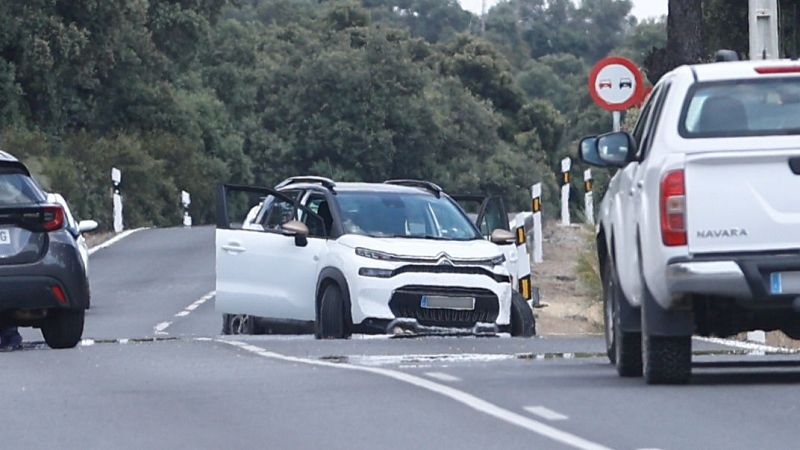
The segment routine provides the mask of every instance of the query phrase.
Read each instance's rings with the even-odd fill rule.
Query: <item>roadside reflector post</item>
[[[514,221],[516,227],[515,231],[516,237],[516,246],[518,258],[517,267],[518,291],[524,300],[530,300],[532,296],[531,273],[531,263],[527,248],[526,219],[526,213],[518,213]]]
[[[778,23],[779,19],[778,14],[778,4],[777,0],[749,0],[748,8],[749,12],[749,45],[750,59],[754,60],[779,59],[779,42]]]
[[[592,176],[591,169],[584,170],[585,205],[585,209],[586,223],[591,225],[595,224],[594,218],[593,187],[593,181]]]
[[[186,227],[192,227],[192,219],[189,213],[189,206],[191,203],[191,197],[189,193],[185,191],[181,191],[181,200],[183,211],[183,225]]]
[[[561,191],[561,224],[564,226],[569,226],[571,222],[569,207],[570,185],[570,179],[571,175],[570,172],[572,163],[570,158],[568,157],[561,160],[561,171],[562,175],[561,184],[562,182]]]
[[[120,169],[112,168],[111,173],[111,177],[113,189],[113,228],[115,233],[119,233],[124,230],[123,221],[123,208],[121,194],[121,181],[122,177]]]
[[[532,203],[533,234],[532,238],[533,244],[532,249],[533,263],[537,264],[543,262],[543,247],[542,224],[542,203],[541,201],[542,187],[541,183],[536,183],[531,187]]]

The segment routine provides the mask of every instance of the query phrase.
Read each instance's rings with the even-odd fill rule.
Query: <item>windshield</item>
[[[396,237],[453,240],[473,240],[482,238],[471,222],[449,198],[425,194],[386,192],[340,192],[338,196],[344,232],[377,237]]]
[[[720,83],[700,84],[690,92],[684,110],[680,130],[681,136],[689,138],[762,136],[775,135],[793,135],[800,134],[800,77],[762,80],[743,80]]]

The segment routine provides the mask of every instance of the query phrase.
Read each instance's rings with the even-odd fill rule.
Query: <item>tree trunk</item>
[[[645,60],[645,68],[648,78],[655,84],[664,74],[681,65],[698,63],[703,61],[706,56],[703,28],[703,13],[701,0],[669,0],[668,7],[668,17],[667,30],[668,36],[666,49],[653,49]]]

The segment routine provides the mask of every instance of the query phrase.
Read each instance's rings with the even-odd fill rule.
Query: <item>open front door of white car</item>
[[[299,204],[299,198],[266,188],[249,186],[222,185],[218,188],[216,243],[216,312],[231,314],[243,314],[268,318],[310,321],[315,319],[315,294],[318,260],[327,245],[323,232],[307,237],[298,236],[282,226],[302,216],[304,223],[319,220],[316,225],[308,227],[318,231],[322,220],[310,210]],[[260,204],[257,214],[252,210]]]

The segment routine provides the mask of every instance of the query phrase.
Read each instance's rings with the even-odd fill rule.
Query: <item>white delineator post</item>
[[[516,247],[518,256],[517,267],[518,291],[525,300],[530,300],[532,295],[531,272],[531,265],[530,256],[527,250],[527,237],[525,229],[526,217],[527,213],[519,213],[515,218]]]
[[[183,225],[186,227],[192,227],[192,219],[189,213],[188,207],[191,203],[191,198],[189,193],[185,191],[181,191],[181,201],[183,209]]]
[[[570,184],[570,180],[571,160],[568,156],[561,161],[562,180],[561,195],[561,222],[563,226],[569,226],[571,222],[569,208]]]
[[[113,187],[113,228],[115,233],[119,233],[124,230],[123,219],[123,208],[120,190],[121,178],[121,171],[116,168],[112,168],[111,172],[111,176]]]
[[[537,183],[532,186],[531,192],[532,196],[533,242],[533,262],[537,264],[543,262],[543,247],[542,224],[542,214],[541,210],[542,204],[541,200],[542,188],[541,183]]]
[[[595,223],[594,219],[594,215],[593,188],[593,181],[591,171],[591,169],[586,169],[584,172],[585,203],[585,212],[586,220],[587,224],[594,225]]]

